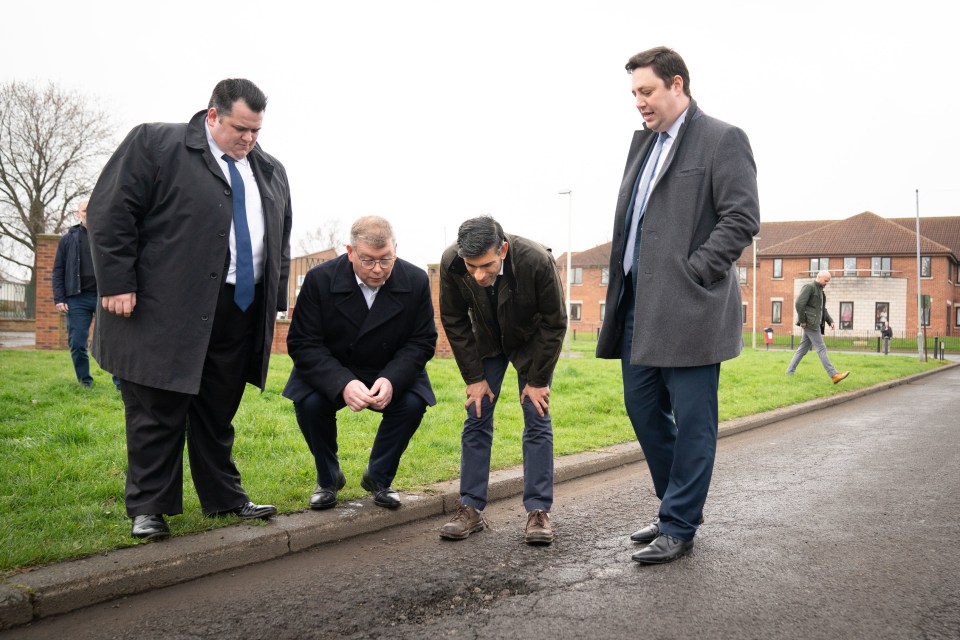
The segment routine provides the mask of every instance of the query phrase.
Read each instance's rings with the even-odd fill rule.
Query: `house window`
[[[782,301],[772,301],[772,324],[782,324]]]
[[[573,268],[571,272],[572,278],[571,283],[577,285],[582,285],[582,268]]]
[[[305,274],[299,274],[297,277],[297,286],[302,286],[304,282],[305,278]]]
[[[819,271],[829,271],[829,258],[811,258],[809,271],[810,277],[815,277]]]
[[[878,330],[882,329],[889,318],[889,302],[877,302],[875,308],[875,329]]]
[[[605,319],[605,303],[600,303],[599,308],[599,318],[601,322]]]
[[[856,276],[857,274],[856,267],[857,269],[856,261],[856,257],[844,257],[844,276]]]
[[[602,268],[600,276],[600,285],[607,285],[609,282],[609,268]]]
[[[739,279],[740,284],[747,284],[747,267],[738,267]]]
[[[742,324],[746,325],[747,321],[747,304],[743,302],[742,307]]]
[[[841,301],[840,304],[840,329],[853,329],[854,309],[854,303],[851,301],[845,302]]]
[[[931,307],[927,307],[922,309],[922,326],[926,327],[930,326]]]
[[[932,277],[932,258],[929,256],[921,256],[920,261],[920,270],[922,278],[928,278]]]
[[[773,258],[773,278],[777,279],[781,279],[783,276],[783,263],[782,258]]]
[[[879,257],[875,256],[871,258],[871,276],[876,277],[889,277],[891,274],[891,257]]]
[[[581,321],[581,303],[571,303],[570,308],[570,317],[571,321]]]
[[[955,326],[960,327],[960,305],[956,305],[955,308]]]

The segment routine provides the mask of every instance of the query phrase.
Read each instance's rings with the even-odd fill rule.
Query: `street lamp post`
[[[920,363],[925,361],[925,353],[922,329],[923,321],[922,295],[921,286],[921,267],[920,244],[920,225],[919,202],[919,191],[917,188],[916,193],[916,236],[917,258],[917,309],[918,315],[917,338],[919,357]]]
[[[571,298],[572,276],[572,190],[558,192],[558,195],[566,195],[568,198],[568,245],[566,255],[566,305],[567,329],[564,340],[564,350],[569,353],[570,349],[571,331]]]

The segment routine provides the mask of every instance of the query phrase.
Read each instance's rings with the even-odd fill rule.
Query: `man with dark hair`
[[[456,516],[441,528],[440,536],[457,541],[485,528],[481,512],[486,507],[494,423],[493,416],[508,362],[516,368],[523,417],[524,505],[528,513],[525,535],[527,544],[550,544],[554,537],[549,515],[553,499],[553,434],[549,406],[550,386],[567,328],[563,290],[556,262],[548,249],[533,241],[506,234],[493,218],[484,216],[465,221],[459,229],[457,242],[444,252],[441,262],[440,309],[442,324],[466,386],[466,417],[462,434],[460,499]]]
[[[423,270],[397,257],[393,229],[387,220],[378,216],[365,216],[354,222],[346,254],[308,270],[297,300],[287,340],[288,351],[295,364],[282,395],[293,400],[298,424],[315,459],[318,483],[308,505],[315,510],[336,506],[338,490],[347,483],[337,457],[337,412],[347,405],[354,413],[368,409],[383,414],[371,451],[368,465],[362,476],[361,486],[372,493],[375,504],[388,508],[400,507],[399,494],[391,487],[402,455],[421,422],[427,406],[437,403],[424,365],[434,356],[437,335],[428,277]]]
[[[125,408],[128,461],[125,502],[134,538],[155,539],[171,535],[163,516],[182,513],[182,455],[186,438],[193,481],[204,513],[211,516],[234,514],[244,519],[271,517],[277,508],[251,502],[242,487],[239,472],[233,460],[234,418],[247,382],[264,389],[277,311],[286,309],[292,212],[289,187],[284,167],[257,144],[266,104],[265,94],[249,80],[227,79],[215,86],[208,109],[196,113],[188,124],[144,124],[134,127],[106,165],[89,202],[89,221],[94,263],[101,298],[92,351],[102,367],[120,377]]]
[[[645,564],[669,562],[689,552],[702,517],[714,463],[718,424],[718,391],[720,362],[736,357],[742,349],[741,302],[735,262],[760,228],[756,166],[744,131],[706,115],[691,97],[689,74],[681,56],[664,46],[633,55],[626,65],[637,107],[645,127],[635,132],[624,171],[614,223],[606,304],[607,312],[598,338],[597,357],[621,359],[625,406],[646,459],[660,503],[658,518],[631,535],[632,541],[647,545],[633,555],[633,560]]]
[[[89,388],[94,384],[90,371],[87,346],[91,324],[97,309],[97,287],[87,230],[87,208],[89,200],[85,199],[80,202],[77,212],[79,223],[68,230],[61,238],[56,252],[52,274],[52,285],[56,310],[66,316],[67,339],[78,383]],[[119,381],[114,375],[113,381],[119,390]]]

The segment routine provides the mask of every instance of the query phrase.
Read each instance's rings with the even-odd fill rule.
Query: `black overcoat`
[[[344,254],[311,269],[307,274],[297,298],[287,340],[288,351],[295,365],[282,395],[297,402],[316,389],[334,404],[342,402],[342,391],[351,380],[358,379],[369,387],[379,376],[391,381],[395,398],[407,391],[417,393],[430,407],[437,403],[425,367],[435,353],[437,336],[432,299],[426,272],[410,263],[398,258],[390,276],[378,291],[373,305],[368,309],[348,256]]]
[[[98,310],[92,352],[101,367],[125,380],[156,388],[191,394],[197,394],[219,294],[229,261],[229,235],[232,222],[231,188],[207,144],[204,109],[187,124],[145,123],[134,128],[111,157],[101,174],[88,205],[88,226],[99,293],[102,297],[136,291],[136,307],[129,319]],[[263,314],[247,373],[247,382],[264,387],[277,312],[286,309],[292,215],[289,185],[284,167],[257,145],[248,156],[261,194],[264,222]]]

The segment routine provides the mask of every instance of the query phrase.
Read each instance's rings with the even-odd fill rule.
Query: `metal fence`
[[[30,289],[29,285],[25,284],[5,282],[0,282],[0,319],[9,320],[20,320],[33,319],[33,305],[28,304]]]
[[[880,352],[883,348],[883,343],[878,331],[832,330],[828,328],[824,336],[824,341],[828,348],[849,351],[867,351]],[[794,349],[798,347],[802,336],[797,328],[777,327],[772,330],[772,339],[768,337],[762,329],[758,328],[756,340],[758,348],[785,348]],[[940,335],[928,329],[925,335],[926,349],[931,353],[942,348],[946,353],[960,353],[960,338]],[[894,331],[889,346],[890,351],[917,353],[918,347],[917,337],[914,333],[909,335],[904,331]],[[749,331],[744,333],[744,344],[749,347],[752,343],[752,335]]]

